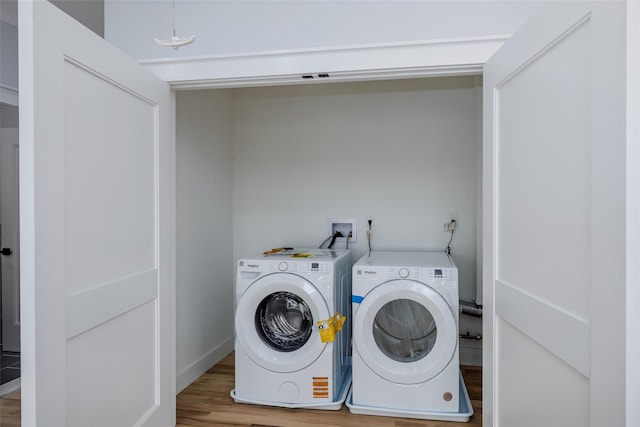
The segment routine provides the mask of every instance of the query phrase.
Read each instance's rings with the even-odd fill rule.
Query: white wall
[[[461,297],[470,300],[475,296],[477,200],[475,178],[480,175],[476,161],[479,103],[470,80],[457,89],[442,91],[430,84],[451,85],[452,80],[434,80],[422,88],[414,82],[385,82],[371,93],[375,83],[356,85],[321,85],[300,89],[254,89],[235,92],[233,178],[214,179],[212,170],[188,170],[197,163],[180,165],[194,180],[219,183],[217,199],[198,200],[198,193],[190,194],[190,207],[186,207],[181,190],[185,183],[178,182],[179,211],[178,224],[178,389],[214,361],[232,339],[233,259],[282,244],[315,245],[325,238],[327,217],[356,217],[360,229],[355,255],[365,253],[364,230],[370,212],[374,213],[374,247],[381,249],[443,249],[448,237],[441,229],[451,210],[459,211],[459,228],[454,240],[454,256],[461,269]],[[284,50],[512,33],[538,8],[537,2],[473,1],[469,2],[333,1],[177,1],[176,20],[178,35],[197,35],[196,43],[176,51],[154,44],[153,39],[171,35],[170,1],[105,1],[105,38],[137,59]],[[190,114],[207,115],[197,105],[205,94],[178,93],[178,157],[184,135],[193,136],[193,144],[207,153],[193,159],[205,164],[220,154],[209,136],[229,132],[225,123],[188,118]],[[202,241],[207,214],[195,221],[179,219],[198,212],[203,202],[206,212],[231,206],[230,197],[223,191],[233,183],[234,216],[232,228],[224,213],[208,233],[235,232],[216,242],[233,240],[233,256],[214,241]],[[395,106],[406,111],[386,128],[376,118]],[[324,114],[322,121],[296,108],[301,104]],[[437,137],[451,130],[455,136],[453,144]],[[310,185],[324,196],[322,200],[301,188]],[[338,165],[329,164],[331,150],[338,151]],[[282,204],[283,194],[296,193],[292,202]],[[212,92],[227,116],[227,103]],[[278,128],[287,136],[290,140],[281,140]],[[287,120],[276,126],[271,119]],[[254,155],[259,148],[267,158]],[[416,122],[419,130],[407,131]],[[184,111],[185,102],[195,107]],[[313,168],[300,168],[304,161]]]
[[[449,237],[442,229],[452,210],[459,213],[459,225],[454,237],[452,254],[460,270],[461,297],[470,301],[474,298],[476,274],[477,157],[482,143],[478,138],[478,103],[474,77],[462,77],[241,89],[235,91],[234,160],[234,257],[253,255],[277,246],[316,247],[328,236],[327,218],[355,218],[357,222],[357,243],[352,245],[355,260],[367,251],[365,231],[370,212],[374,217],[373,249],[445,250]]]
[[[17,26],[4,20],[0,20],[0,103],[12,105],[18,105],[18,39]]]
[[[358,221],[357,243],[352,245],[356,258],[366,252],[365,228],[370,212],[374,219],[373,249],[444,250],[450,236],[441,229],[450,211],[458,211],[459,227],[453,240],[453,256],[460,269],[461,297],[471,300],[475,292],[478,153],[482,144],[478,137],[478,95],[475,77],[462,77],[261,88],[177,92],[177,361],[178,391],[233,349],[233,318],[234,260],[278,246],[317,247],[327,236],[327,217],[354,218]]]
[[[317,1],[313,0],[255,1],[220,0],[214,1],[176,0],[176,31],[179,36],[196,36],[196,43],[176,50],[157,45],[153,39],[171,37],[171,2],[167,0],[105,0],[105,38],[136,59],[169,58],[338,46],[503,34],[511,34],[525,22],[539,7],[540,1],[494,1],[482,0],[460,1],[403,1],[397,0],[375,1]]]
[[[181,92],[177,94],[176,138],[177,142],[177,281],[177,391],[181,390],[217,361],[233,349],[233,294],[232,177],[232,106],[231,91],[213,91]]]

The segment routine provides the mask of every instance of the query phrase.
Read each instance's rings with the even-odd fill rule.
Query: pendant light
[[[179,47],[187,45],[193,43],[195,40],[195,35],[190,37],[183,38],[176,35],[175,24],[175,0],[172,0],[172,37],[168,39],[154,39],[156,43],[165,46],[173,47],[176,51]]]

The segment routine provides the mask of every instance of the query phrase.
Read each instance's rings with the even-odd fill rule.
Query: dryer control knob
[[[399,270],[399,274],[401,278],[407,278],[409,275],[409,270],[406,268],[402,268]]]
[[[286,271],[288,269],[288,265],[287,262],[283,262],[285,261],[281,262],[280,262],[278,266],[279,271]]]

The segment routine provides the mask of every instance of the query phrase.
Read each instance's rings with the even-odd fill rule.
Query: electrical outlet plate
[[[344,236],[350,235],[349,239],[349,243],[357,243],[356,219],[329,218],[328,221],[328,235],[332,236],[337,230]],[[342,241],[346,240],[346,236],[342,238],[337,238],[336,242],[337,241]]]
[[[458,212],[452,211],[453,212],[449,212],[449,222],[445,223],[443,231],[447,232],[451,232],[454,228],[457,228],[459,224],[458,221]],[[454,224],[454,220],[455,222],[455,227]]]

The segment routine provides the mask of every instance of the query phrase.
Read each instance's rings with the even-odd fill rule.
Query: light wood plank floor
[[[20,427],[20,417],[21,411],[20,406],[21,402],[20,397],[20,390],[18,389],[0,397],[0,426],[5,427]]]
[[[234,386],[234,354],[232,353],[209,370],[177,396],[177,427],[242,426],[272,426],[285,427],[326,426],[381,427],[385,426],[408,427],[454,427],[458,426],[477,427],[482,426],[482,387],[481,382],[482,372],[480,367],[463,366],[461,370],[474,408],[474,414],[468,423],[447,422],[373,416],[351,414],[346,406],[338,411],[331,411],[281,408],[242,404],[235,403],[229,395]],[[20,427],[20,389],[0,397],[0,427]]]
[[[463,366],[461,370],[474,408],[474,414],[468,423],[433,421],[351,414],[346,406],[338,411],[278,408],[235,403],[228,393],[234,388],[234,354],[232,353],[209,370],[177,396],[177,425],[182,427],[227,426],[276,426],[280,427],[331,426],[366,426],[370,427],[395,426],[454,427],[459,426],[476,427],[482,425],[482,372],[480,367]]]

